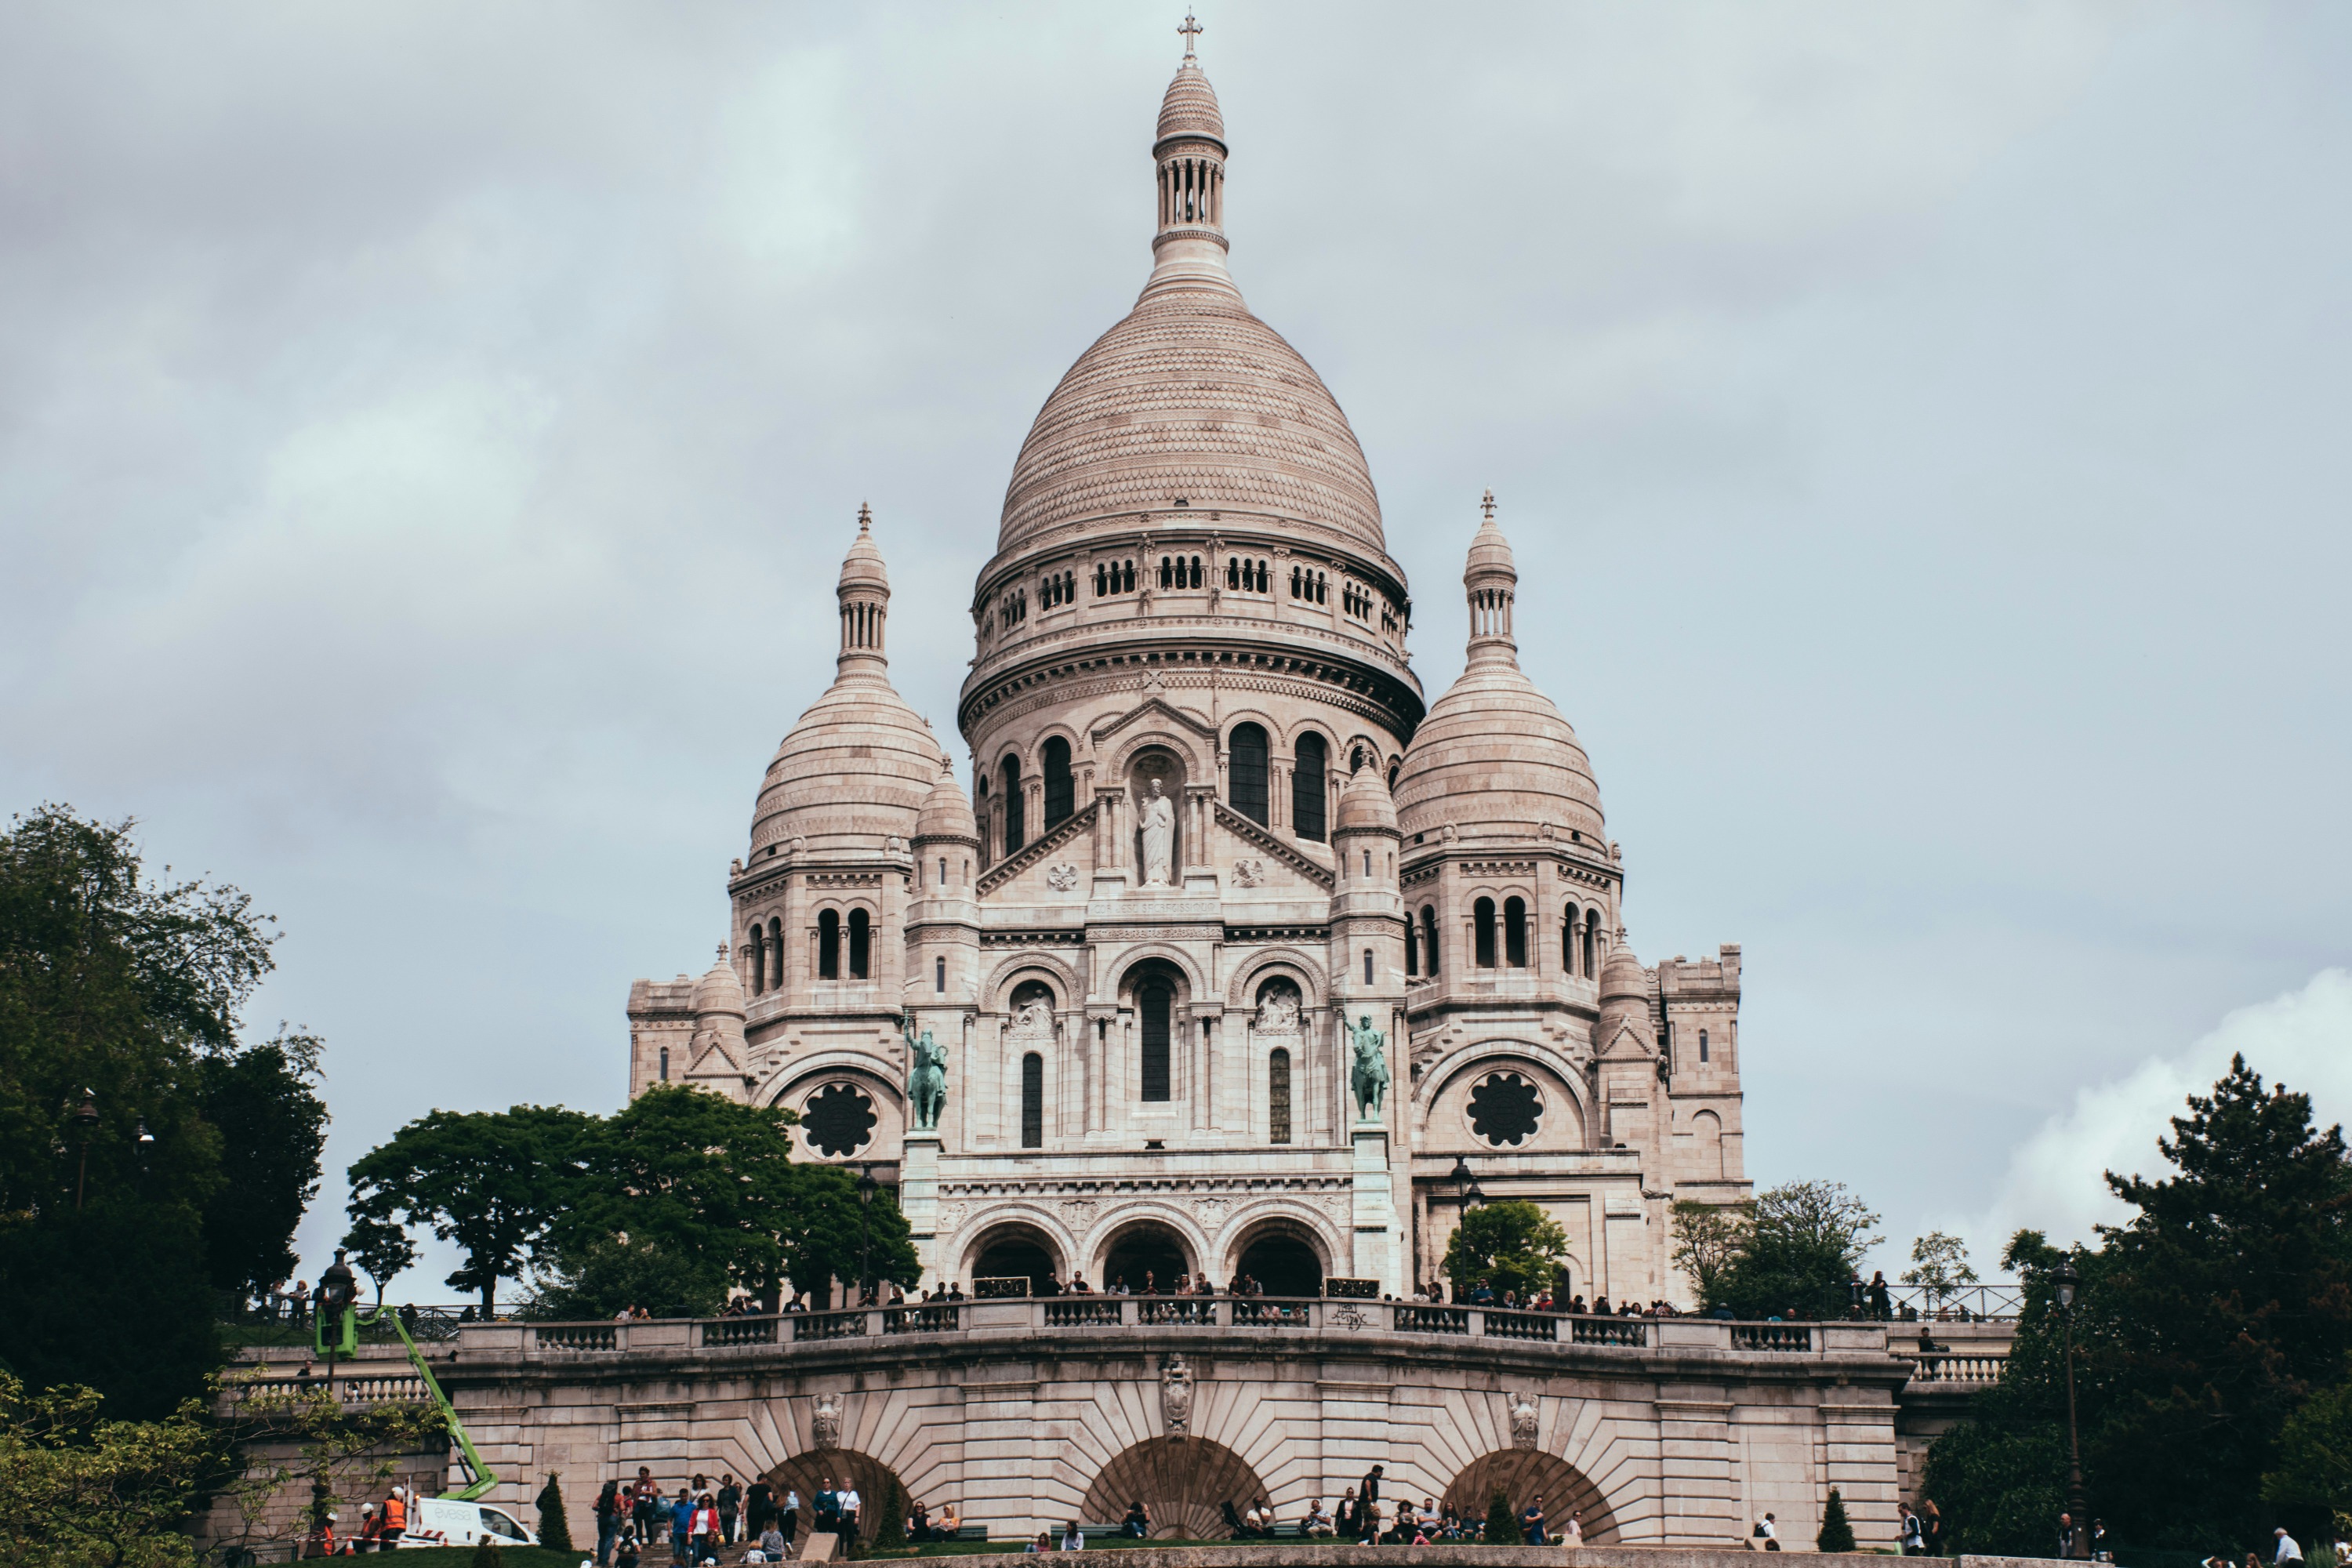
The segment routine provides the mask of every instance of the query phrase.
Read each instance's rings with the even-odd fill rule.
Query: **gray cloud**
[[[1433,694],[1459,668],[1459,562],[1480,488],[1496,489],[1526,574],[1530,666],[1587,742],[1629,867],[1632,931],[1645,958],[1745,942],[1753,1173],[1837,1175],[1879,1201],[1898,1237],[1980,1203],[2053,1110],[2347,958],[2345,484],[2347,24],[2324,11],[1983,5],[1931,12],[1751,5],[1496,9],[1441,18],[1403,6],[1219,5],[1202,48],[1233,132],[1234,268],[1254,306],[1314,360],[1359,427],[1418,596],[1417,661]],[[1150,120],[1174,58],[1173,17],[1147,7],[634,9],[421,6],[11,11],[0,43],[0,787],[144,818],[155,855],[242,881],[291,930],[264,1005],[329,1035],[339,1164],[425,1107],[617,1100],[627,980],[704,965],[765,757],[830,673],[832,574],[859,500],[873,500],[898,593],[893,674],[945,735],[971,641],[964,611],[1026,422],[1069,360],[1126,309],[1147,265]]]

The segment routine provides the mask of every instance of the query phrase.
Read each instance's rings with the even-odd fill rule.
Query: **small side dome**
[[[1205,137],[1224,145],[1224,129],[1217,96],[1196,60],[1189,52],[1167,89],[1158,121],[1156,143],[1184,136]]]
[[[939,780],[924,802],[915,827],[914,837],[919,843],[927,840],[949,840],[975,844],[980,840],[975,816],[968,800],[955,779],[952,764],[943,757]]]
[[[746,1014],[746,999],[740,979],[728,960],[728,945],[721,942],[715,964],[696,984],[692,995],[692,1005],[698,1019],[707,1021],[716,1017],[730,1016],[740,1020]]]
[[[858,532],[845,555],[836,591],[864,587],[879,589],[887,593],[888,586],[887,569],[881,553],[872,538],[870,506],[862,503],[858,519]]]
[[[1514,557],[1507,539],[1495,520],[1493,491],[1488,489],[1481,501],[1485,515],[1467,552],[1465,575],[1465,585],[1475,588],[1484,580],[1499,576],[1515,583],[1517,579]]]
[[[1613,945],[1601,968],[1599,996],[1604,1005],[1615,1001],[1632,1001],[1646,1004],[1648,999],[1647,978],[1643,968],[1627,942],[1621,941]]]
[[[1339,804],[1334,831],[1336,835],[1370,831],[1396,834],[1400,827],[1394,804],[1380,767],[1370,763],[1355,772],[1347,782]]]

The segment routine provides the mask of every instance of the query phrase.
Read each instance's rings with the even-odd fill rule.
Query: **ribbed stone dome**
[[[914,836],[918,839],[944,839],[976,842],[979,837],[975,814],[954,775],[951,764],[942,763],[937,782],[920,810]]]
[[[1376,552],[1386,552],[1378,500],[1362,451],[1345,416],[1311,366],[1230,290],[1177,288],[1152,290],[1079,357],[1045,402],[1019,455],[1007,491],[998,544],[1003,551],[1064,522],[1170,507],[1181,498],[1195,513],[1227,509],[1324,522]]]
[[[755,810],[751,848],[755,858],[780,840],[804,838],[812,850],[843,847],[881,849],[890,835],[908,839],[942,767],[943,752],[929,728],[877,669],[847,671],[806,710],[783,739],[766,773]]]
[[[1213,139],[1223,145],[1224,128],[1218,100],[1213,88],[1193,57],[1188,55],[1167,89],[1158,121],[1157,142],[1181,136],[1200,136]]]
[[[1369,763],[1352,773],[1344,784],[1334,826],[1334,835],[1358,831],[1398,831],[1400,821],[1381,768]]]
[[[1597,786],[1587,754],[1556,706],[1508,659],[1475,660],[1431,709],[1406,751],[1395,794],[1401,827],[1405,835],[1435,834],[1450,822],[1464,837],[1537,838],[1545,820],[1596,847],[1605,843],[1605,826]]]
[[[717,963],[696,983],[692,994],[692,1005],[697,1016],[730,1016],[740,1018],[745,1014],[746,1001],[741,981],[726,957],[726,949],[722,945]]]

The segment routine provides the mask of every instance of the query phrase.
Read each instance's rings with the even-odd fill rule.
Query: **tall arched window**
[[[1374,984],[1374,974],[1375,962],[1373,949],[1367,948],[1362,951],[1363,982],[1368,985]]]
[[[1481,898],[1474,905],[1474,922],[1475,964],[1481,968],[1496,967],[1496,908],[1492,899]]]
[[[780,919],[771,919],[768,927],[768,949],[769,980],[772,988],[781,988],[784,982],[784,965],[785,956],[782,927]]]
[[[1437,920],[1433,906],[1424,906],[1421,915],[1422,923],[1424,972],[1433,978],[1440,974],[1440,951]]]
[[[1047,738],[1042,749],[1045,807],[1044,831],[1051,829],[1074,814],[1074,788],[1069,742],[1061,736]]]
[[[1703,1028],[1698,1033],[1698,1060],[1704,1064],[1709,1060],[1709,1037],[1708,1031]]]
[[[1043,1060],[1041,1054],[1031,1052],[1024,1055],[1021,1067],[1021,1147],[1025,1148],[1041,1148],[1043,1143]]]
[[[944,956],[935,958],[935,994],[944,994],[946,988],[946,965]]]
[[[670,1075],[670,1051],[667,1046],[660,1047],[658,1070],[660,1082],[668,1082]]]
[[[1583,924],[1581,937],[1582,973],[1589,978],[1596,976],[1596,930],[1601,914],[1596,910],[1590,913]]]
[[[1165,1102],[1171,1100],[1171,1033],[1172,990],[1163,980],[1146,980],[1139,993],[1140,1047],[1139,1069],[1139,1100],[1148,1102]]]
[[[1405,935],[1405,966],[1408,978],[1418,977],[1421,972],[1419,960],[1420,942],[1418,919],[1409,916],[1406,923]]]
[[[1269,746],[1265,730],[1253,722],[1235,725],[1229,737],[1229,804],[1238,813],[1263,826],[1269,821],[1268,761]]]
[[[1504,907],[1505,958],[1509,966],[1516,968],[1528,967],[1527,912],[1524,901],[1515,897],[1507,900]]]
[[[849,953],[849,967],[852,979],[870,978],[871,931],[868,912],[862,909],[852,910],[848,919]]]
[[[1287,1144],[1292,1141],[1291,1057],[1287,1049],[1276,1047],[1268,1054],[1268,1121],[1270,1143]]]
[[[764,992],[766,973],[764,927],[755,923],[751,929],[743,946],[743,956],[746,962],[750,993],[755,996]]]
[[[820,979],[839,979],[841,950],[840,917],[837,911],[826,909],[818,915],[818,971]]]
[[[1580,930],[1578,908],[1571,902],[1564,908],[1562,926],[1562,950],[1561,960],[1563,975],[1573,977],[1579,973],[1577,952]]]
[[[1001,767],[1003,821],[1003,852],[1007,857],[1019,850],[1025,841],[1023,820],[1023,803],[1019,761],[1017,757],[1009,755],[1003,760]]]
[[[1296,767],[1293,781],[1293,826],[1299,838],[1319,841],[1327,837],[1326,796],[1328,759],[1328,744],[1321,735],[1311,731],[1301,735],[1297,744]]]

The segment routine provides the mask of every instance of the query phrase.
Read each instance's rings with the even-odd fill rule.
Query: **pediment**
[[[1337,882],[1333,871],[1276,834],[1220,801],[1215,804],[1214,820],[1223,833],[1216,856],[1221,870],[1232,870],[1238,859],[1261,861],[1269,879],[1284,875],[1295,885],[1311,888],[1318,895],[1329,895]],[[1224,884],[1228,892],[1246,890],[1229,876]]]
[[[1604,1040],[1596,1054],[1600,1060],[1654,1059],[1657,1054],[1655,1047],[1647,1037],[1629,1020],[1621,1023],[1618,1028]]]
[[[1161,719],[1197,736],[1214,741],[1217,733],[1214,726],[1198,716],[1174,706],[1160,696],[1151,696],[1125,713],[1108,720],[1089,731],[1089,741],[1098,748],[1106,741],[1150,718]]]

